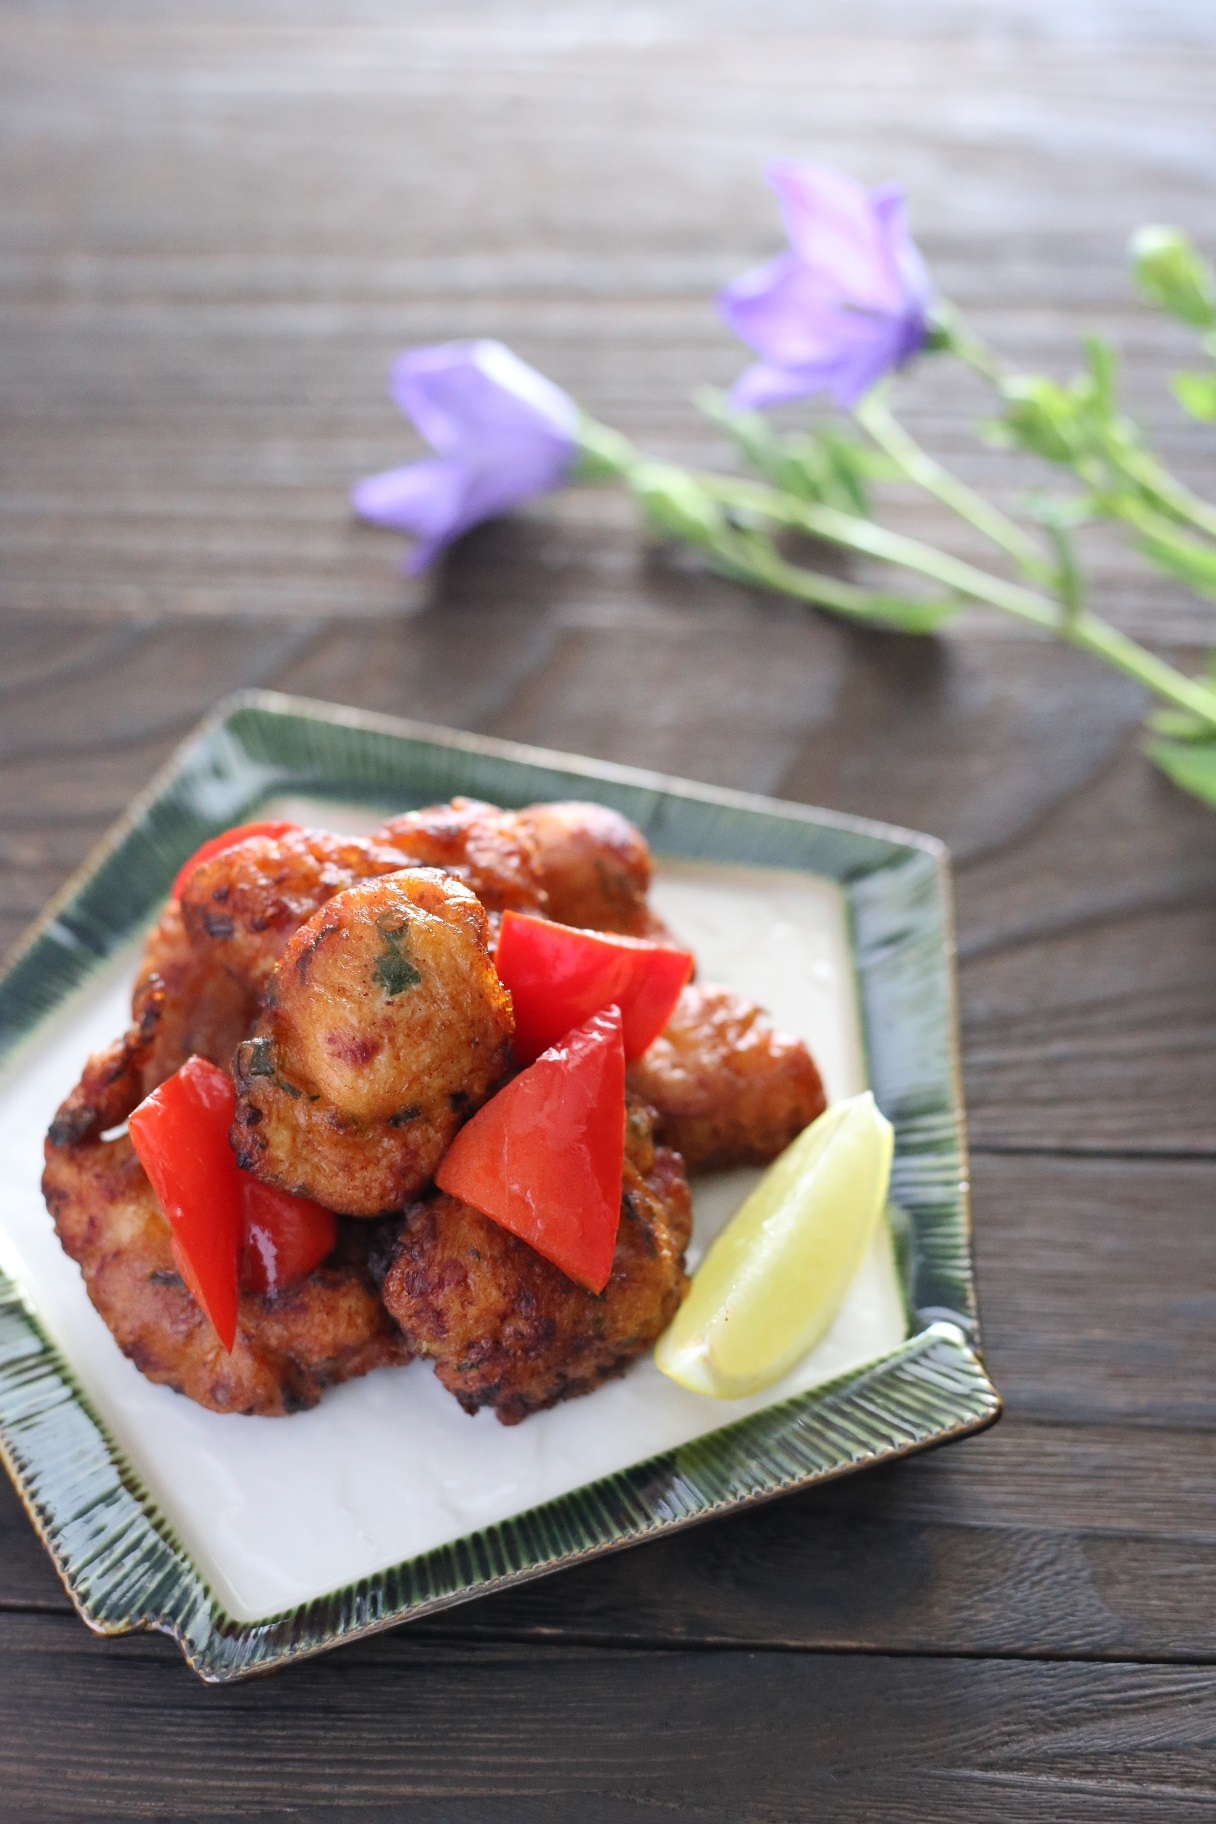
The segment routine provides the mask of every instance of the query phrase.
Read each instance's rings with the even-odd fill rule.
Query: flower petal
[[[885,223],[872,194],[853,178],[826,167],[778,160],[768,168],[767,178],[781,202],[783,219],[794,251],[831,291],[857,305],[881,311],[896,312],[903,304],[898,272],[888,250]]]
[[[729,398],[731,406],[741,411],[766,409],[812,395],[825,389],[820,379],[808,377],[804,370],[777,366],[766,363],[757,363],[746,369],[730,390]]]
[[[816,360],[797,365],[762,363],[749,367],[731,389],[731,402],[737,409],[762,409],[817,394],[829,394],[842,409],[849,409],[905,356],[902,322],[884,318],[865,317],[858,319],[868,327],[867,335],[853,337]]]
[[[826,290],[821,276],[791,251],[734,280],[719,296],[719,308],[729,327],[771,364],[795,366],[830,358],[840,345],[868,335],[867,320],[861,313],[843,311],[839,294]]]
[[[440,535],[459,513],[465,480],[460,465],[437,459],[426,459],[409,465],[376,474],[358,483],[351,491],[351,504],[356,514],[372,523],[425,538]]]
[[[933,288],[925,263],[909,232],[903,190],[897,186],[883,186],[872,193],[875,210],[892,268],[904,305],[905,315],[918,310],[923,320],[927,314],[933,295]]]
[[[448,343],[408,351],[394,362],[390,377],[390,396],[441,455],[481,447],[487,438],[549,437],[574,445],[579,413],[569,396],[498,341],[480,340]]]
[[[825,391],[844,407],[852,404],[887,372],[907,361],[924,344],[931,291],[927,272],[908,232],[902,192],[892,185],[869,192],[852,178],[824,167],[785,160],[771,164],[767,175],[780,200],[791,249],[734,281],[719,295],[719,308],[726,323],[761,356],[761,362],[741,376],[731,396],[738,406],[758,407]]]
[[[394,362],[390,382],[391,395],[437,452],[437,456],[369,478],[354,489],[351,504],[364,518],[414,534],[419,540],[407,568],[422,569],[440,549],[474,524],[564,482],[577,452],[578,409],[567,395],[497,341],[451,342],[407,351]]]

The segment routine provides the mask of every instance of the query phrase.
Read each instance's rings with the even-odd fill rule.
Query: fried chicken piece
[[[759,1006],[727,989],[709,984],[692,984],[683,989],[668,1026],[643,1056],[628,1068],[628,1087],[657,1111],[657,1137],[681,1153],[690,1172],[770,1163],[827,1105],[818,1070],[802,1040],[777,1030]]]
[[[650,910],[646,898],[654,869],[649,849],[640,831],[619,813],[600,804],[571,801],[529,805],[517,817],[536,845],[540,881],[549,899],[549,916],[558,922],[582,928],[645,938],[668,935],[661,921]]]
[[[367,1259],[376,1232],[367,1225],[343,1224],[339,1245],[328,1261],[291,1286],[267,1297],[241,1292],[235,1347],[229,1356],[177,1271],[167,1222],[127,1136],[104,1141],[101,1134],[123,1121],[141,1097],[149,1050],[154,1046],[162,992],[148,999],[143,1020],[112,1047],[88,1060],[82,1079],[56,1115],[47,1139],[43,1191],[64,1251],[81,1266],[88,1295],[120,1347],[149,1380],[168,1385],[210,1410],[279,1416],[316,1404],[325,1387],[410,1358],[411,1354],[378,1297]]]
[[[230,849],[197,868],[188,885],[189,926],[181,904],[172,900],[147,939],[133,992],[131,1017],[138,1026],[150,1001],[163,989],[160,1019],[143,1067],[143,1093],[149,1093],[196,1053],[228,1069],[236,1046],[252,1032],[264,981],[295,926],[333,892],[370,873],[383,873],[401,865],[394,854],[375,855],[365,843],[351,844],[321,832],[300,832],[305,839],[248,838],[239,857]]]
[[[265,1010],[255,1037],[239,1046],[233,1067],[238,1102],[232,1141],[240,1164],[263,1180],[355,1217],[401,1207],[427,1184],[461,1122],[478,1107],[507,1071],[513,1020],[509,995],[498,979],[488,949],[488,915],[472,892],[452,876],[430,868],[405,870],[350,888],[334,897],[292,937],[267,987]]]
[[[220,965],[255,997],[261,994],[293,934],[333,897],[357,882],[398,870],[405,865],[397,852],[361,838],[340,837],[321,830],[300,829],[278,837],[251,836],[196,866],[182,889],[180,907],[183,927],[198,953]]]
[[[682,1259],[691,1234],[691,1204],[679,1155],[652,1143],[652,1111],[636,1104],[629,1113],[620,1225],[610,1280],[602,1295],[589,1293],[520,1240],[476,1210],[441,1193],[408,1211],[383,1286],[383,1299],[415,1354],[433,1358],[437,1377],[469,1413],[489,1404],[503,1424],[516,1424],[531,1413],[594,1390],[601,1382],[620,1375],[664,1331],[689,1289]]]
[[[460,798],[395,817],[370,834],[369,842],[396,850],[403,859],[397,865],[439,868],[467,885],[492,915],[508,909],[545,914],[548,910],[547,896],[540,879],[537,845],[526,822],[526,813],[513,813],[482,801]]]
[[[132,1018],[140,1026],[146,1010],[160,997],[160,1017],[142,1067],[142,1089],[145,1096],[171,1075],[192,1055],[201,1055],[227,1070],[237,1044],[251,1032],[258,1009],[255,993],[229,973],[216,958],[213,945],[196,946],[186,932],[179,905],[172,901],[147,939],[132,997]]]

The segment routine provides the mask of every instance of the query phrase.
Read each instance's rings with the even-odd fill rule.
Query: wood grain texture
[[[1200,1817],[1216,1799],[1209,1749],[1216,1718],[1216,1675],[1207,1669],[799,1654],[565,1649],[422,1641],[409,1629],[302,1667],[285,1677],[210,1692],[197,1686],[163,1641],[92,1641],[68,1618],[6,1616],[0,1624],[0,1671],[18,1728],[0,1740],[7,1817],[393,1816],[605,1821],[653,1816],[750,1824],[805,1817],[919,1819],[952,1808],[981,1823],[1105,1824],[1111,1817]],[[81,1694],[71,1729],[59,1738],[39,1725],[67,1685]],[[156,1717],[156,1754],[147,1753],[149,1717]]]
[[[732,378],[741,357],[712,311],[713,288],[778,243],[777,217],[757,174],[775,151],[824,157],[875,181],[899,175],[912,193],[916,229],[946,288],[1018,362],[1068,371],[1086,327],[1111,328],[1127,351],[1127,389],[1196,480],[1212,480],[1211,442],[1172,408],[1163,383],[1188,345],[1133,303],[1122,271],[1127,234],[1146,218],[1206,227],[1213,193],[1212,31],[1197,0],[1099,18],[1091,6],[1007,5],[978,22],[965,4],[934,8],[928,26],[889,4],[847,29],[827,5],[673,3],[623,17],[608,7],[507,6],[323,9],[288,24],[276,6],[148,8],[75,4],[13,9],[0,51],[0,305],[6,560],[0,600],[12,608],[154,613],[386,613],[430,590],[399,585],[378,542],[350,525],[344,490],[362,472],[400,460],[410,440],[382,394],[386,361],[398,345],[459,335],[499,334],[609,420],[664,451],[709,454],[714,443],[689,401],[695,385]],[[976,446],[971,429],[986,400],[968,378],[912,381],[912,418],[937,447],[1010,497],[1038,475]],[[1099,540],[1097,585],[1112,614],[1157,636],[1209,628],[1210,615]],[[606,559],[620,540],[592,541]]]
[[[779,150],[906,182],[916,229],[942,285],[1015,360],[1066,375],[1092,325],[1120,343],[1127,397],[1189,479],[1216,487],[1216,443],[1171,408],[1166,385],[1191,345],[1130,297],[1122,248],[1139,221],[1173,220],[1211,239],[1216,12],[1203,0],[857,0],[659,0],[644,9],[521,0],[352,0],[10,1],[0,22],[0,943],[9,943],[216,697],[261,683],[899,821],[943,836],[956,856],[963,1033],[984,1340],[1009,1416],[986,1436],[486,1600],[247,1689],[202,1691],[163,1640],[93,1641],[78,1625],[11,1492],[0,1489],[0,1766],[6,1818],[410,1817],[425,1824],[676,1819],[1086,1820],[1211,1817],[1216,1591],[1212,1217],[1216,1167],[1216,825],[1143,764],[1140,694],[1090,661],[973,614],[937,642],[861,633],[729,585],[640,537],[626,502],[577,488],[472,534],[423,582],[397,575],[398,541],[351,522],[348,483],[417,447],[383,395],[387,360],[404,343],[495,333],[657,453],[723,460],[689,393],[740,364],[711,307],[716,285],[777,246],[777,220],[757,172]],[[930,445],[1009,505],[1044,477],[972,437],[987,401],[973,381],[937,370],[906,381],[908,419]],[[1096,602],[1118,622],[1196,665],[1216,611],[1159,581],[1105,534],[1089,543]],[[974,557],[980,550],[923,504],[896,498],[892,521]]]

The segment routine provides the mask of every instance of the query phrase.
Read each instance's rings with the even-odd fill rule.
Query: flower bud
[[[630,471],[629,481],[653,528],[665,537],[682,539],[697,545],[714,545],[725,525],[721,509],[691,475],[675,466],[657,462],[641,462]]]
[[[1140,228],[1133,237],[1130,248],[1135,282],[1149,302],[1191,326],[1201,329],[1216,327],[1216,293],[1211,268],[1198,254],[1182,231],[1170,227],[1151,225]]]

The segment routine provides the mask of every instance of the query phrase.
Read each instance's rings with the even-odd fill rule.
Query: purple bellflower
[[[404,352],[392,365],[389,389],[391,397],[435,451],[436,456],[366,478],[351,491],[354,512],[373,523],[412,534],[417,539],[405,567],[410,574],[423,570],[446,545],[472,526],[524,500],[561,485],[578,453],[579,410],[568,395],[496,340],[476,340],[421,347]]]
[[[719,294],[719,307],[726,324],[762,358],[737,381],[730,398],[741,409],[758,409],[825,391],[844,409],[856,403],[883,375],[907,362],[925,344],[931,289],[925,267],[908,233],[902,192],[892,185],[869,191],[849,176],[818,165],[776,160],[765,174],[780,201],[791,249],[733,281]]]

